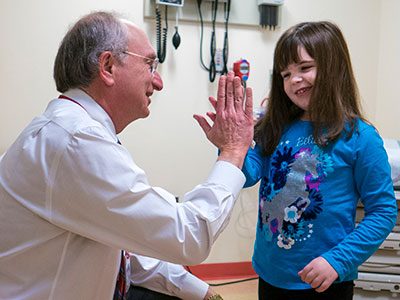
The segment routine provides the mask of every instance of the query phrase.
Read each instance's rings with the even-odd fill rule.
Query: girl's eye
[[[281,75],[283,79],[287,79],[290,75],[289,73],[282,73]]]
[[[301,70],[306,71],[312,68],[314,66],[310,65],[304,65],[306,66],[302,66],[301,69]]]

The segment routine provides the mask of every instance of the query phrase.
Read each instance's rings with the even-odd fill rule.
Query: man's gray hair
[[[96,76],[98,71],[99,59],[100,54],[105,51],[111,51],[118,62],[122,62],[123,51],[127,50],[128,44],[128,31],[126,26],[115,13],[105,12],[93,12],[81,18],[66,34],[61,43],[55,60],[53,76],[56,84],[57,90],[62,93],[72,88],[87,87]]]

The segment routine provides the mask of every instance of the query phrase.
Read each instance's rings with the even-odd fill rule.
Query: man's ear
[[[116,61],[111,52],[109,51],[105,51],[100,54],[99,59],[99,76],[102,81],[108,86],[112,86],[114,83],[114,65]]]

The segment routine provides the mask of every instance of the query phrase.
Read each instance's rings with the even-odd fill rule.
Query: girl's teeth
[[[301,89],[299,91],[298,90],[296,94],[302,94],[308,90],[308,88],[305,88]]]

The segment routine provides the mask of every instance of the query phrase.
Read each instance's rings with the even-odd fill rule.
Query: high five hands
[[[235,77],[232,71],[226,75],[220,77],[218,85],[217,100],[213,97],[209,97],[209,101],[214,108],[216,112],[207,112],[207,115],[214,124],[210,125],[204,116],[198,115],[193,116],[197,121],[205,133],[208,139],[220,150],[220,154],[217,160],[222,160],[230,162],[239,168],[242,167],[244,159],[253,139],[253,108],[252,89],[247,87],[245,93],[239,77]]]

